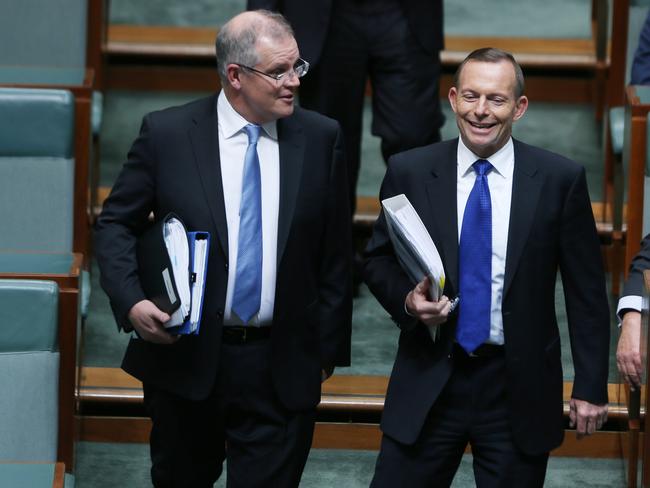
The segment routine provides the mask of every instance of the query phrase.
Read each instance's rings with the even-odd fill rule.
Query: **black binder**
[[[162,219],[155,222],[138,238],[136,250],[138,265],[138,273],[141,285],[146,296],[150,300],[161,310],[171,315],[180,307],[181,303],[177,285],[183,279],[187,280],[191,293],[200,293],[198,321],[194,327],[190,320],[191,311],[184,319],[183,323],[177,326],[167,327],[167,331],[174,334],[198,334],[202,309],[205,278],[201,289],[196,289],[194,285],[198,270],[188,269],[186,276],[175,276],[170,256],[165,241],[165,224],[175,217],[182,224],[181,218],[170,212]],[[210,236],[208,232],[186,232],[190,259],[190,267],[194,261],[196,240],[207,239],[207,249],[209,250]],[[204,266],[202,273],[204,277],[207,269],[207,256],[210,253],[206,252]]]

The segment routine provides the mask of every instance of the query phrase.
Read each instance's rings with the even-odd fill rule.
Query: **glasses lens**
[[[300,77],[304,76],[308,71],[309,67],[309,63],[305,60],[299,59],[295,65],[294,66],[294,71],[297,76]]]

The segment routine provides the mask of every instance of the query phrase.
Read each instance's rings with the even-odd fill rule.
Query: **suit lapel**
[[[227,260],[228,254],[228,243],[227,224],[223,194],[221,167],[219,154],[218,130],[216,104],[217,99],[215,95],[204,112],[196,114],[193,119],[194,125],[189,132],[196,162],[200,176],[202,186],[215,225],[218,242]]]
[[[296,204],[296,200],[302,173],[305,148],[305,141],[302,128],[295,121],[295,115],[289,118],[277,120],[280,168],[280,194],[278,224],[277,259],[278,265],[281,261],[289,234]]]
[[[533,216],[539,200],[543,183],[543,177],[538,172],[536,162],[531,159],[521,144],[514,140],[514,163],[513,183],[507,249],[503,296],[505,298],[511,284],[524,248],[527,242],[529,233],[533,222]]]
[[[432,177],[426,185],[429,210],[422,215],[423,222],[429,231],[440,254],[445,268],[446,280],[446,288],[457,291],[458,248],[457,211],[457,166],[456,159],[457,144],[447,144],[447,154],[443,154],[439,161],[435,163],[432,172]]]

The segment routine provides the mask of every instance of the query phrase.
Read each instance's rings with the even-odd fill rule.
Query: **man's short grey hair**
[[[233,63],[254,67],[260,60],[255,48],[256,43],[259,37],[268,37],[274,40],[286,39],[288,37],[295,37],[289,22],[280,14],[266,10],[255,10],[259,17],[251,20],[245,28],[234,28],[231,21],[227,22],[219,31],[216,40],[216,47],[217,69],[223,85],[227,80],[227,65]]]
[[[517,62],[512,54],[497,48],[486,47],[474,50],[464,59],[458,67],[454,76],[453,82],[455,87],[459,89],[459,81],[462,70],[468,62],[473,61],[497,63],[503,61],[510,62],[514,69],[516,81],[515,94],[517,98],[524,95],[525,85],[523,72],[520,66]]]

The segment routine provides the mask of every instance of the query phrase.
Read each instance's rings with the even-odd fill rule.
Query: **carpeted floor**
[[[149,474],[148,446],[140,444],[116,444],[81,442],[77,448],[78,459],[75,488],[112,488],[119,486],[134,488],[150,487]],[[367,488],[373,475],[377,452],[371,451],[312,449],[300,484],[301,488]],[[556,457],[550,457],[545,488],[612,488],[625,486],[623,461],[616,459],[591,459]],[[471,455],[465,455],[457,472],[452,488],[475,488]],[[225,475],[215,484],[215,488],[225,488]]]

